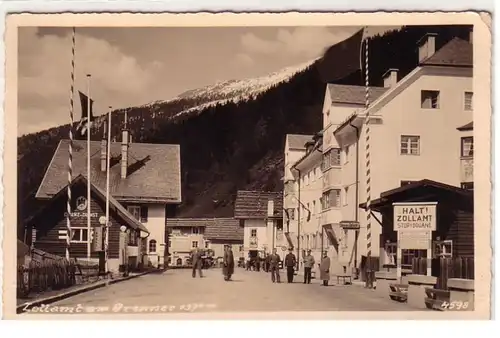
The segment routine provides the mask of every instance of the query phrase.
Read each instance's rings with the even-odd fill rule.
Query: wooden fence
[[[431,266],[431,270],[432,276],[438,277],[437,278],[436,288],[446,290],[447,288],[447,282],[449,278],[455,278],[474,279],[474,257],[456,257],[454,258],[440,258],[432,259]],[[425,275],[427,272],[427,258],[414,258],[412,262],[412,273]]]
[[[17,298],[25,298],[34,293],[41,293],[46,291],[63,289],[90,281],[91,278],[99,278],[97,264],[90,264],[73,260],[68,261],[64,258],[33,250],[30,261],[25,264],[19,264],[17,271]]]

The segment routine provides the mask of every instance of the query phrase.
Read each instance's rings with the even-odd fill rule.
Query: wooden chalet
[[[142,258],[138,254],[136,265],[140,263],[159,267],[164,266],[166,241],[165,217],[174,215],[176,206],[181,204],[180,145],[170,144],[132,143],[127,128],[127,118],[125,113],[121,142],[110,142],[109,194],[112,197],[116,223],[125,225],[131,229],[142,229],[150,234],[140,240]],[[61,140],[51,160],[36,194],[36,198],[42,202],[57,208],[64,203],[66,197],[68,154],[69,140]],[[102,141],[90,141],[90,180],[94,198],[91,205],[92,221],[92,226],[98,225],[102,210],[100,196],[106,191],[107,169],[107,146],[106,129],[104,124]],[[73,177],[82,176],[88,179],[87,158],[87,140],[74,140],[73,145]],[[36,245],[50,253],[63,254],[62,247],[63,237],[53,237],[53,232],[48,232],[48,238],[37,237]],[[86,244],[89,236],[83,231],[76,231],[71,257],[87,257]],[[71,216],[71,225],[76,228],[86,224],[86,214],[79,216],[81,211],[76,209],[77,205],[72,205],[75,216]],[[50,217],[52,224],[44,224],[43,228],[46,232],[64,222],[59,216],[64,217],[64,211],[60,210]],[[71,192],[75,198],[86,198],[86,191]],[[77,191],[86,181],[79,178],[75,182]],[[110,249],[117,250],[114,242]],[[40,223],[42,219],[37,217],[36,222]],[[43,212],[47,213],[49,209],[45,208]],[[130,214],[135,219],[130,221]],[[112,243],[116,238],[110,237]],[[133,236],[131,244],[136,241]],[[132,255],[137,253],[131,249]]]
[[[65,257],[67,230],[66,224],[67,196],[67,187],[63,187],[60,191],[51,198],[28,222],[29,230],[36,230],[36,239],[33,244],[35,248],[59,256]],[[126,226],[126,249],[130,265],[135,266],[144,252],[144,247],[140,245],[140,238],[146,238],[151,232],[111,195],[109,199],[110,209],[109,250],[108,254],[110,265],[117,268],[119,264],[120,252],[120,226]],[[93,235],[88,233],[87,222],[87,180],[83,175],[79,175],[71,183],[72,197],[72,206],[71,225],[72,230],[70,248],[70,258],[87,259],[87,242]],[[106,194],[104,190],[91,183],[91,230],[101,226],[99,219],[105,216]],[[90,258],[99,258],[101,251],[92,250]]]
[[[391,190],[381,193],[380,198],[372,201],[371,209],[382,214],[382,221],[378,220],[382,227],[382,231],[380,240],[381,246],[380,253],[386,252],[385,263],[382,258],[380,265],[389,264],[388,258],[396,252],[397,233],[393,229],[393,203],[418,202],[437,202],[436,215],[437,219],[436,230],[432,233],[433,245],[433,257],[466,258],[474,257],[474,200],[472,191],[430,180],[425,179],[420,181],[413,182]],[[401,259],[403,267],[411,268],[412,258],[426,257],[426,250],[403,250]],[[359,206],[364,209],[367,205],[363,203]],[[396,256],[390,261],[395,262]]]

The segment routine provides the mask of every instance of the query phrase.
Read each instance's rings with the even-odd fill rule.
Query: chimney
[[[433,33],[428,33],[422,37],[417,43],[418,48],[419,62],[420,63],[432,56],[435,53],[436,49],[436,44],[435,42],[437,34]]]
[[[107,126],[106,121],[104,121],[103,126],[103,137],[101,141],[101,150],[100,154],[101,166],[101,171],[105,173],[107,166],[107,136],[106,134],[107,130]]]
[[[398,73],[398,69],[390,69],[382,76],[384,81],[384,86],[385,88],[389,88],[393,87],[397,84],[398,78],[397,80]]]
[[[271,198],[269,201],[268,199],[267,216],[269,217],[274,215],[274,202]]]
[[[121,178],[123,179],[127,177],[128,159],[128,158],[129,136],[127,122],[127,112],[125,112],[124,117],[124,127],[122,131],[121,159]]]

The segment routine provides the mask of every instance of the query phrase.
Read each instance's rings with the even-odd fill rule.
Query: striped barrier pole
[[[371,264],[372,243],[371,234],[371,211],[370,207],[371,203],[371,175],[370,168],[371,170],[370,161],[370,122],[368,109],[370,104],[370,95],[369,72],[369,37],[366,37],[365,42],[365,108],[366,112],[365,123],[365,151],[366,179],[366,218],[367,222],[366,226],[367,254],[367,287],[372,287]],[[367,29],[365,27],[365,34]]]
[[[71,67],[71,73],[70,96],[70,110],[69,143],[69,147],[68,168],[67,205],[67,212],[66,221],[67,225],[66,248],[66,258],[69,262],[70,256],[71,230],[71,204],[72,196],[71,192],[72,174],[72,167],[73,145],[73,134],[72,130],[74,122],[74,90],[75,56],[75,27],[73,27],[72,32],[72,44]]]

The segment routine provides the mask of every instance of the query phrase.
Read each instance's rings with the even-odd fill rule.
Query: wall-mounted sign
[[[83,196],[81,196],[76,199],[76,209],[80,211],[84,211],[87,207],[87,199]]]
[[[249,244],[250,248],[254,248],[258,247],[258,244],[257,237],[252,236],[251,238],[250,236]]]
[[[461,182],[472,182],[474,181],[473,176],[473,159],[462,159],[461,162]]]
[[[403,230],[399,232],[400,249],[426,250],[429,249],[429,243],[431,236],[431,231],[427,230],[419,231],[407,231]]]
[[[425,203],[393,203],[394,217],[394,231],[420,231],[425,230],[436,231],[436,206],[437,202],[429,202]]]
[[[103,239],[104,241],[103,232],[103,227],[99,227],[94,227],[93,230],[92,243],[93,251],[96,252],[103,251]]]
[[[73,212],[70,214],[71,218],[86,218],[88,215],[88,213],[86,212]],[[99,213],[90,213],[91,218],[97,218],[99,217]],[[67,217],[68,213],[66,211],[64,214],[64,217]]]
[[[340,225],[344,230],[356,230],[360,229],[360,223],[356,221],[342,221],[341,220]]]

